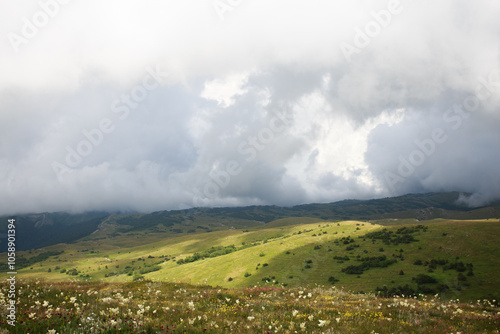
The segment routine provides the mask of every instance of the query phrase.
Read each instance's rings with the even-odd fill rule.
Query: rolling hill
[[[447,298],[473,299],[498,297],[500,285],[496,275],[500,269],[495,257],[499,250],[500,223],[499,219],[471,220],[453,220],[441,219],[421,221],[403,219],[393,220],[393,225],[384,226],[376,222],[350,221],[331,222],[308,218],[289,218],[270,222],[267,228],[259,226],[252,228],[223,230],[204,233],[170,236],[166,233],[128,233],[102,238],[87,237],[71,244],[61,244],[18,253],[17,263],[19,279],[43,279],[51,281],[61,281],[73,279],[117,282],[144,280],[178,282],[235,288],[255,286],[294,287],[324,285],[334,285],[356,292],[378,292],[384,294],[439,294]]]

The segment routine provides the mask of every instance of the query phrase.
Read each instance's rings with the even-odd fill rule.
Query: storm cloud
[[[493,1],[460,2],[355,1],[345,5],[330,1],[193,1],[171,2],[43,0],[21,4],[1,1],[0,39],[0,214],[55,211],[116,210],[145,212],[203,206],[228,206],[262,204],[291,205],[310,202],[328,202],[349,198],[367,199],[415,192],[456,191],[473,194],[461,198],[469,206],[483,205],[500,198],[500,23],[497,17],[500,5]]]

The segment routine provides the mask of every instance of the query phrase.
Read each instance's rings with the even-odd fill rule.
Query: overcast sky
[[[288,205],[312,202],[330,202],[348,198],[367,199],[415,192],[460,191],[474,194],[463,201],[475,207],[500,197],[500,2],[493,0],[473,1],[338,1],[256,0],[108,1],[56,0],[22,1],[0,0],[0,214],[55,211],[114,210],[145,212],[201,206],[225,206],[263,204]]]

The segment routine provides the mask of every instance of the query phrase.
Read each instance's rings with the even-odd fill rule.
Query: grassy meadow
[[[19,283],[18,314],[16,326],[9,328],[12,333],[325,333],[497,333],[500,325],[500,307],[487,300],[478,300],[473,303],[464,303],[458,300],[443,301],[432,297],[404,298],[381,298],[371,294],[352,294],[336,287],[294,288],[260,287],[230,289],[147,281],[124,283],[86,282],[65,282],[53,283],[32,281]],[[5,302],[6,285],[2,283],[0,301]],[[2,331],[9,334],[8,326],[2,314]]]

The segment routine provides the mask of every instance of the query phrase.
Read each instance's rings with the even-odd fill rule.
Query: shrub
[[[339,281],[339,280],[334,277],[335,276],[330,276],[328,280],[328,282],[331,282],[329,283],[334,284]]]
[[[342,272],[349,274],[354,274],[358,275],[363,273],[364,270],[368,270],[370,268],[382,267],[386,267],[392,264],[398,262],[395,260],[389,259],[385,256],[371,257],[364,257],[362,258],[358,256],[358,260],[363,263],[359,265],[352,265],[342,269]]]
[[[397,288],[391,287],[393,288],[389,289],[385,286],[382,288],[377,287],[376,290],[378,292],[384,297],[391,297],[397,295],[401,296],[402,295],[409,296],[413,296],[417,295],[417,291],[416,291],[407,284],[403,286],[398,286]]]
[[[462,262],[456,262],[454,263],[450,263],[443,267],[444,270],[451,269],[453,269],[459,272],[465,272],[467,269],[467,267],[471,268],[472,264],[468,264],[467,266]]]
[[[248,277],[251,276],[251,273],[247,272],[244,274],[244,277]]]
[[[139,272],[141,274],[145,274],[147,273],[161,270],[161,267],[157,265],[156,266],[146,267],[142,268]]]
[[[363,265],[352,265],[342,269],[342,272],[344,272],[347,274],[353,274],[357,275],[362,274],[364,269]]]
[[[79,274],[78,270],[74,268],[74,269],[69,270],[65,273],[68,275],[70,275],[75,276]]]
[[[428,275],[422,274],[420,274],[418,275],[411,280],[415,281],[418,284],[428,284],[437,283],[437,280],[434,278]]]

